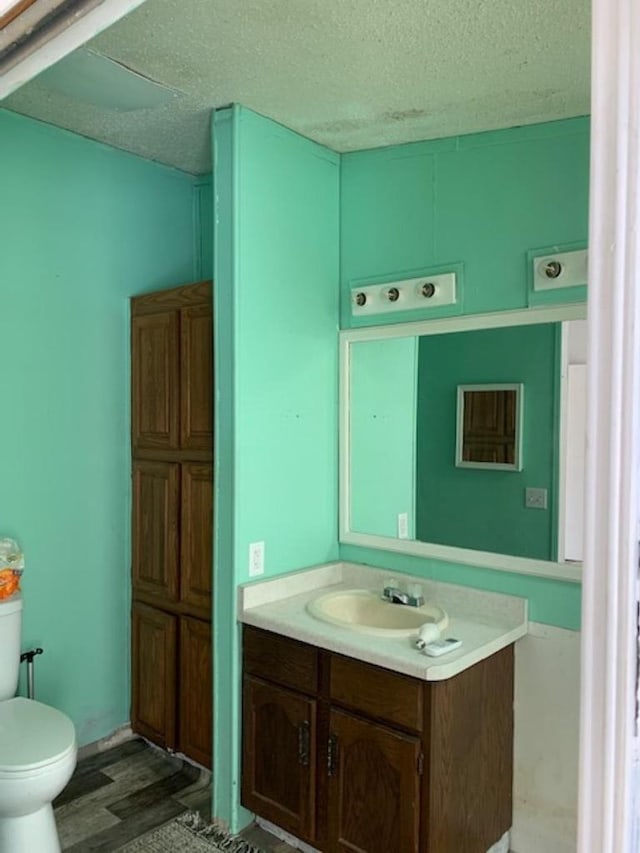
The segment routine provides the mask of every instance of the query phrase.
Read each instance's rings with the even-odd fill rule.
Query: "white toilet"
[[[77,752],[74,724],[63,713],[39,702],[15,696],[18,680],[23,599],[19,595],[6,601],[0,601],[0,853],[59,853],[60,848],[51,802],[65,787],[75,768]]]

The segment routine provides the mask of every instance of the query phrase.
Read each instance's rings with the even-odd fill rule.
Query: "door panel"
[[[213,468],[211,464],[184,463],[182,468],[181,511],[182,516],[181,533],[181,559],[180,600],[210,613],[211,606],[213,527]]]
[[[329,792],[329,852],[334,853],[388,853],[394,851],[405,853],[418,853],[420,780],[418,766],[421,749],[419,738],[401,734],[378,724],[332,709],[330,717]]]
[[[212,310],[210,305],[201,305],[182,309],[181,314],[181,446],[186,449],[212,450],[213,441],[213,347]]]
[[[175,748],[176,712],[176,671],[177,631],[176,618],[159,610],[139,603],[134,603],[132,609],[132,681],[133,689],[131,717],[133,730],[165,748]]]
[[[178,447],[180,438],[179,407],[179,318],[177,310],[133,317],[131,322],[132,370],[132,442],[134,453],[138,449],[174,449]]]
[[[313,843],[315,830],[316,734],[316,702],[286,690],[246,676],[244,680],[243,735],[243,773],[242,796],[243,805],[302,839]]]
[[[178,600],[178,524],[179,468],[177,464],[161,462],[133,461],[133,522],[132,526],[133,548],[133,588],[169,600]]]
[[[206,767],[211,768],[212,738],[212,638],[210,624],[200,620],[191,618],[180,618],[179,715],[179,749],[186,755]]]

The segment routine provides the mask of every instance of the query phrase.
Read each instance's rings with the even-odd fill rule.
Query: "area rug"
[[[232,836],[221,826],[205,822],[197,812],[187,812],[168,823],[151,831],[120,849],[120,853],[216,853],[264,853],[237,836]]]

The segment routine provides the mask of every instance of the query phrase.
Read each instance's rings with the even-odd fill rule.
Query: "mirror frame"
[[[398,323],[339,331],[340,369],[339,429],[339,543],[507,572],[544,577],[562,581],[581,582],[583,564],[575,562],[555,562],[411,540],[357,532],[351,529],[351,500],[350,477],[351,458],[350,415],[349,411],[351,346],[356,342],[390,339],[546,323],[558,323],[571,320],[585,320],[587,313],[586,303],[573,303],[483,314],[462,315],[416,322]]]

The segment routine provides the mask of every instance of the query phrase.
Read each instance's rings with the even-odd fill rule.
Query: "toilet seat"
[[[76,750],[75,730],[72,721],[62,712],[34,700],[17,697],[0,702],[0,778],[6,779],[17,774],[23,776],[32,771],[40,771],[67,758]]]

